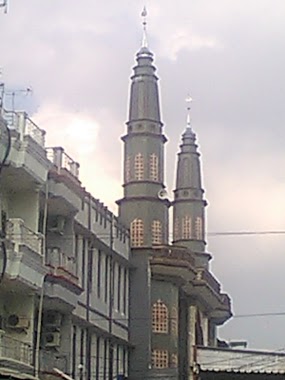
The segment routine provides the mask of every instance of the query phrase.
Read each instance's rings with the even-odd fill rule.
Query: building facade
[[[205,231],[205,211],[206,203],[201,183],[200,161],[196,143],[196,138],[188,117],[186,129],[183,134],[177,161],[176,184],[173,203],[168,200],[164,180],[164,146],[167,140],[161,120],[158,81],[153,61],[153,53],[144,45],[136,55],[136,64],[131,80],[129,115],[127,123],[127,132],[122,138],[124,145],[124,169],[123,198],[118,201],[120,219],[130,230],[132,252],[131,263],[134,268],[131,273],[130,282],[130,342],[133,348],[130,352],[129,379],[135,380],[163,378],[185,380],[193,377],[193,347],[198,344],[212,347],[217,344],[216,328],[231,317],[230,299],[227,294],[222,293],[220,285],[209,269],[210,254],[206,252]],[[173,243],[169,242],[169,208],[173,207]]]
[[[48,378],[61,375],[79,379],[111,379],[128,374],[129,336],[129,273],[130,267],[129,232],[115,215],[101,202],[86,191],[79,180],[79,165],[60,147],[49,148],[45,147],[45,133],[22,112],[7,112],[2,109],[1,123],[8,123],[11,134],[11,151],[1,174],[0,204],[1,224],[1,236],[6,248],[6,270],[0,285],[0,374],[24,378]]]

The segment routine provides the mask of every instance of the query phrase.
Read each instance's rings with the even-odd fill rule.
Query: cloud
[[[283,17],[285,9],[284,0],[261,0],[246,2],[226,0],[192,2],[180,0],[179,5],[171,0],[148,1],[149,16],[148,21],[149,46],[155,54],[161,88],[165,132],[168,137],[166,167],[170,194],[179,137],[185,126],[185,96],[189,91],[194,99],[192,114],[193,126],[198,135],[203,162],[206,196],[210,204],[208,208],[209,230],[282,229],[284,210],[284,168],[285,110],[284,106],[285,86],[284,68],[285,63],[284,26]],[[9,88],[17,89],[30,85],[34,90],[33,96],[17,102],[30,110],[35,121],[47,131],[48,145],[61,145],[80,165],[80,179],[96,198],[100,198],[114,210],[114,200],[121,197],[121,143],[119,137],[124,134],[129,83],[135,53],[139,48],[141,40],[141,26],[140,13],[143,4],[129,0],[101,2],[86,0],[83,5],[75,0],[52,0],[43,2],[36,0],[12,0],[8,15],[0,14],[1,64],[3,68],[3,77]],[[215,254],[212,266],[226,291],[231,292],[236,312],[274,311],[283,308],[283,293],[284,241],[283,237],[268,237],[210,238],[208,247]],[[223,331],[224,337],[247,338],[258,347],[278,346],[283,338],[279,332],[283,327],[276,324],[276,330],[270,320],[271,336],[263,330],[262,323],[237,322],[233,320]]]

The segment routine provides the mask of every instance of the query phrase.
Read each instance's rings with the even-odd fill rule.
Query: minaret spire
[[[142,44],[142,48],[146,48],[148,47],[147,38],[147,34],[146,30],[147,22],[146,20],[147,16],[147,10],[145,5],[141,14],[143,21],[142,23],[143,27],[143,33]]]
[[[196,142],[196,136],[192,128],[190,115],[192,98],[188,95],[186,99],[187,107],[187,124],[186,129],[182,135],[182,141],[178,155],[176,178],[176,188],[174,192],[175,197],[173,204],[173,243],[183,245],[187,247],[197,254],[197,266],[207,266],[209,255],[205,253],[205,210],[206,202],[204,199],[204,192],[202,188],[201,179],[200,156]]]
[[[193,100],[190,96],[191,95],[188,95],[185,100],[187,105],[187,128],[191,128],[191,113],[190,115],[191,108],[191,104]]]

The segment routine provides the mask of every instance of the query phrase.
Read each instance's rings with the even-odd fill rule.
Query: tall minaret
[[[155,244],[163,244],[168,242],[168,215],[169,201],[165,199],[164,182],[164,145],[167,140],[162,131],[163,125],[161,121],[159,100],[158,81],[153,64],[153,55],[147,47],[145,9],[143,13],[143,41],[142,46],[136,56],[137,63],[134,69],[134,74],[131,78],[129,117],[127,124],[127,134],[122,137],[124,144],[124,198],[118,201],[121,220],[130,228],[132,247],[136,248],[151,247]]]
[[[146,379],[151,363],[151,336],[152,332],[151,307],[151,300],[152,286],[150,264],[152,245],[168,244],[168,210],[171,203],[165,198],[164,173],[164,145],[167,140],[162,131],[163,125],[161,121],[159,100],[158,81],[153,64],[153,55],[147,47],[146,28],[146,12],[144,8],[143,14],[143,41],[142,46],[136,56],[137,63],[131,81],[129,116],[127,124],[127,134],[122,137],[124,144],[124,198],[118,201],[120,218],[125,225],[130,228],[132,253],[131,258],[132,269],[130,277],[129,301],[130,305],[129,318],[130,343],[135,348],[130,351],[129,365],[129,379]]]
[[[209,255],[205,253],[205,210],[206,202],[203,196],[204,192],[202,188],[201,181],[200,155],[197,150],[196,140],[196,136],[191,127],[190,112],[190,105],[192,100],[189,96],[187,99],[187,124],[186,129],[182,136],[182,142],[178,156],[178,160],[176,178],[176,188],[174,191],[173,214],[173,243],[184,246],[190,249],[198,255],[197,266],[207,266]]]

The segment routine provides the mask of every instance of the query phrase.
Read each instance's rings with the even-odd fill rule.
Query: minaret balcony
[[[184,282],[188,283],[192,281],[196,276],[195,265],[195,261],[192,255],[185,248],[181,248],[169,246],[153,246],[152,252],[151,265],[152,270],[153,274],[164,276],[169,276],[180,279],[180,282]]]
[[[231,317],[231,305],[230,300],[227,294],[221,293],[221,287],[219,282],[215,278],[207,269],[203,268],[198,268],[196,277],[193,282],[194,287],[193,291],[196,299],[203,303],[208,310],[209,316],[216,321],[216,324],[221,324]]]

